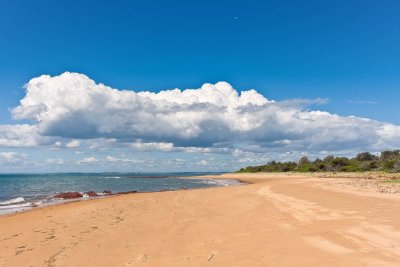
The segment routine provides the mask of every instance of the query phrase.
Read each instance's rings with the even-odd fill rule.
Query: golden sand
[[[366,187],[356,187],[348,178],[334,179],[309,175],[287,174],[225,174],[223,178],[238,178],[251,184],[226,187],[167,192],[131,194],[35,209],[27,212],[0,217],[0,266],[158,266],[251,266],[335,266],[400,266],[400,194],[379,193]]]

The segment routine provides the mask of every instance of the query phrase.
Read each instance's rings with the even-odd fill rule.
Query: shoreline
[[[261,183],[268,179],[268,180],[281,177],[287,177],[305,179],[309,178],[322,179],[351,179],[379,181],[386,181],[389,179],[400,179],[400,173],[367,172],[363,173],[345,172],[338,173],[326,172],[305,173],[297,172],[269,172],[247,173],[238,173],[228,173],[182,177],[177,176],[176,179],[194,179],[217,180],[232,180],[237,181],[237,183],[226,185],[222,185],[200,188],[187,188],[153,191],[128,191],[116,192],[108,195],[93,197],[85,197],[73,199],[67,199],[34,207],[31,207],[9,213],[0,213],[0,218],[8,217],[37,210],[53,207],[67,205],[74,203],[93,201],[119,197],[123,195],[144,194],[198,190],[203,190],[217,188],[221,187],[242,186]],[[354,194],[385,198],[391,198],[392,194],[384,194],[387,192],[380,192],[376,190],[363,191],[359,191],[360,188],[354,187],[345,188],[341,187],[342,191]],[[389,185],[399,189],[396,193],[398,193],[400,198],[400,184],[398,185]],[[330,190],[337,190],[337,188],[331,187]]]
[[[400,194],[372,192],[342,183],[349,179],[372,180],[360,177],[328,179],[302,174],[262,174],[229,174],[206,176],[195,178],[211,178],[236,179],[248,183],[241,186],[230,186],[121,195],[87,201],[76,201],[61,205],[37,208],[27,212],[0,217],[0,267],[25,266],[28,261],[33,266],[205,266],[210,264],[214,266],[356,266],[398,266],[400,255],[400,216],[397,212],[400,202]]]
[[[0,218],[6,216],[10,216],[21,213],[29,212],[33,210],[50,207],[51,206],[57,206],[67,204],[74,202],[88,201],[107,198],[110,197],[115,197],[120,195],[135,194],[151,193],[162,192],[167,192],[185,190],[189,190],[204,189],[216,187],[234,186],[244,184],[246,183],[237,179],[217,178],[205,178],[202,176],[195,176],[181,177],[177,176],[176,179],[190,179],[215,180],[221,180],[222,182],[220,184],[207,187],[194,188],[190,188],[166,189],[154,191],[138,191],[132,190],[128,191],[112,192],[107,194],[94,196],[94,197],[89,196],[83,197],[79,197],[71,199],[56,199],[50,202],[44,204],[22,207],[20,209],[14,208],[10,208],[11,212],[0,212]],[[222,180],[232,180],[237,181],[230,184],[225,184]],[[151,179],[155,177],[150,177],[147,179]],[[85,192],[78,192],[82,194]],[[8,211],[5,208],[4,211]]]

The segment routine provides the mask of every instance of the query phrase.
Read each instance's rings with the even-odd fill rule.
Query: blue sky
[[[81,73],[98,83],[102,83],[113,88],[156,92],[167,89],[199,88],[205,83],[229,82],[236,91],[254,89],[269,100],[289,102],[295,99],[328,99],[323,105],[302,105],[301,110],[322,110],[345,117],[351,115],[399,125],[398,101],[400,92],[400,0],[374,1],[137,1],[14,1],[2,0],[0,4],[0,124],[35,124],[39,122],[26,116],[20,120],[12,119],[10,109],[16,107],[25,96],[23,86],[33,78],[46,74],[57,76],[67,71]],[[30,147],[6,146],[0,149],[4,153],[20,153],[26,163],[31,154],[41,154],[44,161],[50,157],[65,158],[77,156],[69,150],[55,151],[51,145]],[[124,151],[133,157],[147,156],[155,161],[165,162],[163,157],[192,159],[196,162],[210,158],[209,154],[188,154],[184,152],[136,151]],[[176,146],[188,143],[192,146],[220,148],[225,146],[213,140],[203,144],[204,139],[182,140],[165,136],[154,138],[131,135],[129,142],[140,140],[171,143]],[[301,153],[300,149],[287,146],[286,151],[265,150],[262,155],[269,158],[295,151]],[[327,152],[348,153],[372,147],[360,145],[356,148],[345,147]],[[212,154],[226,164],[231,154]],[[88,158],[97,156],[104,152],[84,150]],[[102,136],[98,134],[92,138],[115,138],[119,140],[119,135]],[[240,137],[241,143],[255,143],[256,139],[246,140]],[[393,143],[386,143],[376,149],[389,147]],[[76,136],[56,136],[62,138],[83,138]],[[0,170],[7,171],[9,167],[3,164]],[[317,152],[305,149],[310,155]],[[227,163],[225,169],[234,168]],[[42,130],[41,135],[50,135]],[[248,152],[241,144],[240,149]],[[66,170],[74,167],[63,166]],[[224,147],[232,149],[232,144]],[[81,143],[88,141],[87,136]]]

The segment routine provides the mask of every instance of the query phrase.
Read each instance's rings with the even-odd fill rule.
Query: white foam
[[[220,186],[225,186],[238,185],[242,183],[238,180],[232,179],[206,179],[202,181],[204,182],[203,183],[215,185]]]
[[[18,209],[30,207],[32,206],[32,204],[28,202],[29,203],[26,203],[14,205],[0,206],[0,210],[11,209]]]
[[[37,202],[33,202],[32,205],[33,206],[37,206],[35,207],[42,205],[43,203],[43,201],[35,201]]]
[[[16,197],[18,198],[14,198],[3,202],[0,202],[0,205],[8,205],[18,203],[23,202],[26,200],[22,197]]]

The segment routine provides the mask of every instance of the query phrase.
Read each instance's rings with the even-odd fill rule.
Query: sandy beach
[[[400,187],[396,184],[384,183],[372,176],[364,180],[362,175],[352,177],[336,175],[332,178],[322,175],[276,174],[224,174],[223,178],[239,179],[250,183],[245,185],[203,189],[150,193],[138,193],[35,209],[27,212],[0,217],[0,266],[180,266],[372,266],[400,266]]]

